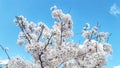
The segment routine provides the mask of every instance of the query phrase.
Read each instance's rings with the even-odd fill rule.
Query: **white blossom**
[[[90,24],[88,23],[87,22],[85,27],[88,29],[90,28]]]
[[[107,43],[103,44],[104,49],[103,47],[103,49],[106,53],[107,54],[112,54],[112,52],[111,45]]]
[[[19,45],[23,45],[24,43],[25,42],[21,39],[18,39],[17,42]]]
[[[57,6],[55,5],[49,9],[52,10],[52,11],[57,9]]]

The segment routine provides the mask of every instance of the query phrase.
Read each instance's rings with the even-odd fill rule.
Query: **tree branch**
[[[41,27],[42,29],[39,36],[37,40],[38,43],[39,41],[39,40],[42,34],[45,27],[42,25]]]
[[[62,37],[63,27],[63,23],[61,18],[58,14],[58,16],[61,22],[61,27],[60,31],[61,29],[60,41],[60,46],[62,43]]]
[[[5,48],[0,44],[0,46],[7,56],[10,61],[10,58]]]
[[[21,27],[20,27],[25,36],[25,37],[27,40],[30,45],[31,43],[29,38],[24,31],[25,30]]]
[[[44,50],[45,50],[49,43],[53,35],[52,34],[48,40],[47,44],[45,45]]]
[[[24,34],[26,39],[27,39],[29,44],[31,44],[30,39],[32,39],[31,35],[29,33],[26,33],[25,26],[23,25],[23,20],[21,24],[18,22],[19,26],[21,30]],[[16,16],[16,18],[17,20],[22,20],[22,18],[20,18],[20,17]],[[29,39],[30,38],[30,39]]]
[[[43,53],[42,51],[40,55],[39,56],[39,57],[41,68],[44,68],[43,64],[41,63],[43,63],[41,57]]]

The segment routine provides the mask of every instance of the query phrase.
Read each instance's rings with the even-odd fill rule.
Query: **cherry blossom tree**
[[[73,35],[73,30],[72,32],[73,26],[73,22],[70,14],[66,13],[68,14],[63,13],[63,11],[55,6],[54,5],[51,9],[52,13],[52,18],[55,19],[54,25],[50,28],[45,24],[42,22],[40,22],[37,24],[33,22],[28,22],[26,18],[23,16],[16,16],[15,22],[18,27],[20,27],[21,31],[18,36],[18,38],[17,43],[20,45],[26,45],[26,50],[33,58],[34,62],[30,62],[21,57],[16,57],[10,58],[10,59],[7,66],[9,68],[59,68],[60,66],[63,68],[101,68],[107,64],[107,56],[112,53],[111,45],[108,42],[108,38],[109,40],[110,33],[106,32],[100,32],[98,31],[99,27],[99,25],[97,25],[92,28],[91,28],[89,23],[86,23],[86,24],[83,29],[81,34],[85,39],[83,43],[82,44],[78,44],[73,41],[74,40],[69,40]]]

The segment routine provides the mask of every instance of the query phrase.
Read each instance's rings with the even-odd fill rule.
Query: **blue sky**
[[[44,22],[50,27],[52,26],[54,21],[51,16],[50,6],[56,5],[57,7],[62,9],[64,13],[67,13],[70,9],[71,8],[70,14],[71,14],[74,24],[74,33],[75,35],[73,39],[74,39],[77,44],[82,38],[78,33],[80,33],[84,25],[89,22],[93,27],[98,21],[101,26],[100,31],[103,31],[112,33],[112,35],[110,38],[109,42],[112,46],[113,51],[113,55],[108,58],[108,63],[106,67],[107,68],[113,68],[113,66],[120,65],[120,48],[119,44],[120,40],[119,34],[120,36],[120,0],[68,0],[70,1],[66,0],[0,0],[0,44],[1,44],[5,47],[9,47],[10,50],[7,52],[9,53],[11,57],[16,56],[24,56],[26,59],[31,60],[31,58],[29,54],[25,53],[25,48],[17,45],[16,42],[18,35],[18,34],[20,31],[19,27],[17,27],[13,21],[16,15],[17,16],[21,15],[25,16],[29,21],[37,22],[36,23],[40,21]],[[7,58],[3,51],[0,48],[0,57],[1,59],[5,59]],[[111,8],[112,7],[114,8]],[[114,10],[116,11],[113,11]]]

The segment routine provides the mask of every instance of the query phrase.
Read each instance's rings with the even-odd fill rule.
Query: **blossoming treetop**
[[[87,23],[83,29],[82,31],[82,35],[85,39],[83,43],[84,44],[75,44],[73,40],[69,41],[68,40],[69,38],[73,36],[73,30],[72,32],[73,24],[72,19],[70,14],[64,14],[61,9],[57,9],[56,5],[51,8],[52,14],[52,18],[55,19],[56,19],[54,24],[52,28],[51,29],[46,25],[42,22],[40,22],[37,24],[36,24],[33,22],[28,22],[27,19],[22,16],[16,16],[15,22],[18,27],[20,27],[21,31],[18,36],[18,40],[17,41],[19,45],[26,45],[26,50],[29,54],[30,53],[34,60],[34,62],[29,62],[20,57],[11,58],[8,63],[7,67],[10,68],[58,68],[61,66],[65,68],[102,68],[102,66],[106,65],[107,61],[105,60],[107,60],[106,56],[112,53],[111,47],[109,43],[107,42],[107,38],[108,38],[110,34],[107,32],[99,32],[98,29],[99,28],[98,25],[93,27],[94,28],[90,29],[90,25]]]

